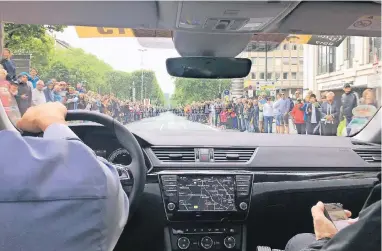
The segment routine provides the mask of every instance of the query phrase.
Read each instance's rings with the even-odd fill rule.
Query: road
[[[167,112],[155,117],[147,118],[127,125],[127,128],[133,131],[162,131],[166,132],[173,131],[235,131],[233,130],[223,130],[208,125],[190,121],[183,117],[177,116],[171,112]],[[294,127],[290,122],[290,133],[296,133]],[[275,126],[273,126],[273,132],[275,132]]]

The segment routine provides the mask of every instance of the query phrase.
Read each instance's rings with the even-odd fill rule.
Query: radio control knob
[[[174,203],[170,202],[171,203],[168,203],[167,207],[169,211],[173,211],[175,208],[176,207]]]
[[[208,236],[206,236],[202,238],[200,244],[202,247],[203,248],[207,250],[207,249],[211,249],[213,246],[213,240]]]
[[[186,237],[180,237],[177,242],[179,249],[180,249],[184,250],[189,248],[190,244],[190,240]]]
[[[226,236],[228,237],[225,237],[224,241],[224,245],[227,249],[231,249],[234,248],[236,243],[235,242],[235,238],[231,236]]]
[[[239,207],[240,209],[245,211],[246,210],[248,209],[248,206],[246,202],[241,202],[239,205]]]

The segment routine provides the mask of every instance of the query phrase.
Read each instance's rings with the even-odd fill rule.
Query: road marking
[[[160,128],[160,132],[163,128],[164,124],[162,124]]]
[[[222,131],[218,129],[209,125],[205,125],[206,127],[215,131]]]

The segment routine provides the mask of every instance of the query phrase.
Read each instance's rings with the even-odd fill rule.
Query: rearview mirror
[[[249,74],[252,64],[251,60],[243,58],[230,58],[208,57],[181,57],[177,58],[167,58],[166,63],[167,71],[171,76],[189,78],[204,78],[208,79],[241,78],[245,77]]]

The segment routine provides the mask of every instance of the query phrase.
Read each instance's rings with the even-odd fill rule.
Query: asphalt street
[[[235,131],[233,130],[222,130],[208,125],[190,121],[183,117],[177,116],[171,112],[167,112],[155,117],[147,118],[127,125],[127,128],[133,131],[158,131],[162,132],[181,131]],[[290,125],[290,133],[296,133],[294,126],[291,122]],[[275,124],[273,127],[273,132],[275,132]]]

